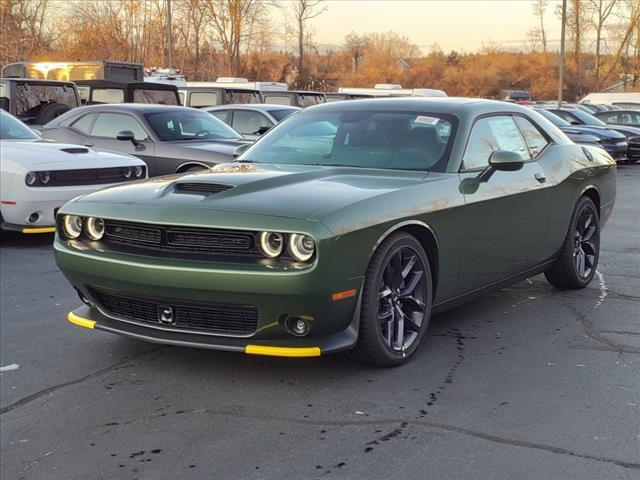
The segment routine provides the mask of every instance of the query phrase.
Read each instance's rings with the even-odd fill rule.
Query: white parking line
[[[5,366],[1,366],[0,369],[0,373],[16,370],[19,368],[19,364],[14,363]]]

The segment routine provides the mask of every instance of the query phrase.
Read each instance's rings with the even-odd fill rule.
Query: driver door
[[[94,123],[89,136],[86,140],[85,145],[94,147],[103,150],[109,150],[132,155],[142,159],[147,165],[149,176],[153,176],[158,175],[155,154],[155,148],[146,131],[136,118],[130,115],[126,114],[106,112],[101,112],[98,116]],[[129,130],[133,132],[140,145],[135,145],[129,141],[125,141],[117,140],[117,133],[125,130]]]
[[[529,148],[514,117],[507,114],[482,117],[476,121],[472,129],[463,159],[462,169],[459,175],[461,181],[474,177],[488,165],[489,156],[495,150],[507,150],[519,153],[525,162],[521,171],[496,171],[487,182],[480,183],[476,191],[465,192],[465,237],[458,288],[459,293],[465,293],[504,279],[533,267],[543,261],[543,247],[550,218],[551,198],[551,186],[543,168],[537,160],[538,156],[544,154],[544,145],[539,144],[535,150]],[[545,138],[538,132],[544,143]]]

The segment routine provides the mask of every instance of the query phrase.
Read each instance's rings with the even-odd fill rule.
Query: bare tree
[[[239,75],[243,73],[244,67],[242,52],[243,45],[246,45],[250,37],[249,33],[255,24],[265,13],[266,3],[259,0],[202,0],[206,3],[211,22],[225,59],[226,73],[230,75]]]
[[[352,32],[345,36],[345,41],[344,50],[349,56],[352,67],[352,73],[357,74],[359,64],[364,56],[367,42],[365,37]]]
[[[544,23],[544,15],[548,5],[548,0],[533,0],[532,9],[535,16],[538,17],[539,26],[530,30],[529,35],[534,43],[534,49],[536,43],[539,41],[542,47],[543,53],[547,54],[547,38]]]
[[[595,29],[596,33],[595,73],[596,84],[598,83],[600,75],[601,63],[601,52],[602,34],[605,23],[610,16],[616,6],[617,0],[590,0],[587,6],[591,13],[591,23]]]
[[[292,4],[291,9],[292,14],[295,20],[296,28],[296,32],[298,43],[298,87],[305,80],[305,66],[304,61],[305,47],[305,43],[309,43],[306,34],[307,21],[317,17],[326,11],[327,7],[322,5],[322,0],[297,0]]]

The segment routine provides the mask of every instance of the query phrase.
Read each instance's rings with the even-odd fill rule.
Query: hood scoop
[[[230,189],[234,188],[234,185],[215,183],[184,182],[186,183],[176,183],[174,191],[180,193],[188,193],[193,194],[208,195],[220,193]]]
[[[89,153],[89,149],[82,147],[67,147],[69,148],[64,148],[60,149],[61,151],[72,154],[82,154]]]

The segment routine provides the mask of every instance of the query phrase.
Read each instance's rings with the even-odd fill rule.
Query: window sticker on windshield
[[[415,122],[417,124],[432,125],[436,125],[439,121],[440,119],[438,118],[426,116],[420,116],[416,117]]]

